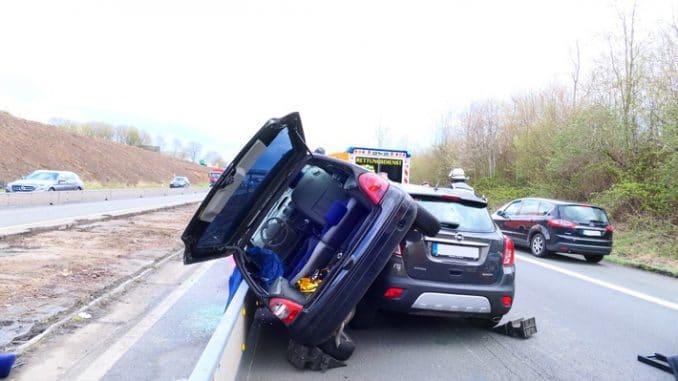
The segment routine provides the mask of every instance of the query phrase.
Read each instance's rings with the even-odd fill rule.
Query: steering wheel
[[[277,247],[284,243],[288,236],[289,228],[284,220],[278,217],[271,217],[265,221],[259,231],[260,237],[265,246],[270,247]]]

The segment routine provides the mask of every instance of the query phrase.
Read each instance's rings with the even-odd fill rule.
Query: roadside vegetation
[[[448,171],[454,167],[464,167],[478,192],[487,196],[493,209],[517,197],[536,196],[590,202],[605,207],[615,226],[615,240],[612,261],[678,275],[678,108],[678,24],[658,25],[654,31],[638,31],[636,23],[638,16],[634,8],[625,13],[620,12],[618,30],[608,36],[607,50],[589,70],[583,70],[578,47],[573,51],[571,81],[568,85],[557,85],[516,95],[507,100],[489,99],[471,103],[460,115],[446,115],[440,124],[435,145],[413,156],[413,181],[446,184]]]

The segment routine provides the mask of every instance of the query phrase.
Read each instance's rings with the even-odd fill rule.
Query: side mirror
[[[506,218],[506,215],[504,211],[502,210],[500,210],[496,212],[497,215],[502,217]]]

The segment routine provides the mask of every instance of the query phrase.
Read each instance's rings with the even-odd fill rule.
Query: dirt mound
[[[133,185],[144,182],[155,183],[168,183],[174,175],[187,176],[193,184],[207,182],[208,168],[197,164],[169,157],[159,153],[120,144],[102,139],[79,135],[61,128],[15,117],[5,112],[0,112],[0,182],[9,182],[38,169],[66,170],[76,172],[85,182],[118,183]]]

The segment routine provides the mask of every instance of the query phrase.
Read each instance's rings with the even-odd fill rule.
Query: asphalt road
[[[461,321],[396,315],[381,315],[374,329],[349,332],[358,347],[346,367],[329,370],[323,374],[295,369],[285,360],[288,336],[283,326],[274,319],[260,319],[255,322],[238,375],[238,380],[315,380],[319,378],[330,380],[508,380],[673,380],[671,375],[638,362],[635,356],[657,352],[667,355],[678,354],[678,279],[663,276],[608,263],[590,264],[575,256],[557,256],[546,259],[538,259],[519,251],[517,262],[517,289],[514,307],[502,322],[522,317],[535,317],[539,333],[527,340],[517,339],[470,326]]]
[[[75,203],[59,205],[4,208],[0,208],[0,235],[38,226],[49,226],[69,223],[81,219],[90,219],[114,213],[131,213],[168,206],[178,205],[202,200],[206,193],[196,193],[198,194],[164,196],[160,197],[150,197],[94,202]]]

